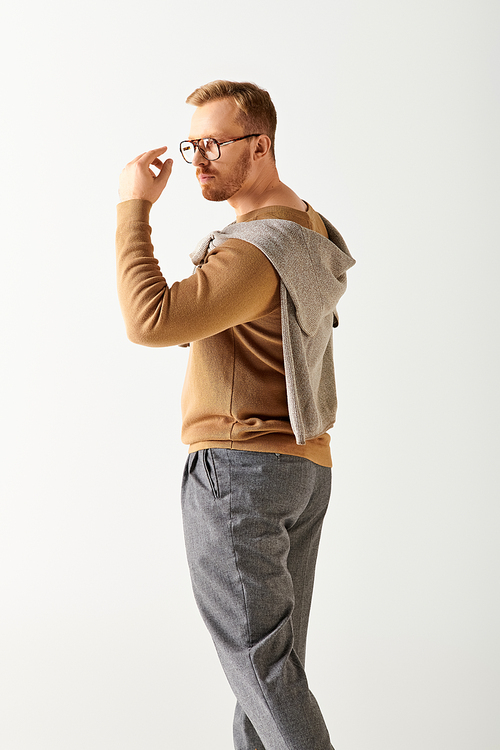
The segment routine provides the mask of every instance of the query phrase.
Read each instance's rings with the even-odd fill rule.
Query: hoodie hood
[[[355,262],[340,234],[327,219],[321,216],[328,233],[327,238],[294,222],[281,219],[261,219],[240,223],[234,222],[221,231],[216,231],[205,237],[190,256],[195,265],[201,265],[210,251],[228,239],[235,238],[247,241],[259,248],[271,262],[280,276],[294,304],[298,323],[304,334],[314,337],[325,316],[335,316],[336,305],[346,289],[347,281],[346,272]]]
[[[213,248],[232,238],[242,239],[259,248],[271,262],[280,276],[280,293],[283,351],[288,410],[293,431],[298,445],[325,432],[334,424],[337,404],[333,360],[333,328],[337,325],[336,305],[346,289],[347,283],[346,271],[355,263],[338,231],[321,215],[328,233],[328,238],[295,222],[282,219],[257,219],[228,225],[224,230],[210,234],[201,241],[191,256],[193,263],[199,267]]]

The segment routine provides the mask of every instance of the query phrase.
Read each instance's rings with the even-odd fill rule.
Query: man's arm
[[[151,205],[161,194],[172,169],[159,161],[157,154],[165,150],[158,149],[142,155],[127,165],[120,179],[120,196],[123,200],[118,206],[118,225],[116,238],[118,295],[129,338],[135,343],[153,347],[183,344],[213,335],[223,330],[261,317],[269,313],[279,305],[279,278],[271,263],[255,246],[240,240],[231,240],[221,245],[209,255],[205,265],[188,278],[168,286],[154,255],[149,220]],[[160,172],[156,178],[149,165],[157,166]],[[147,194],[148,198],[138,198]]]

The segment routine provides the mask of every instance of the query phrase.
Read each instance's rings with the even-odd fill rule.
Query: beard
[[[213,184],[211,180],[201,186],[202,194],[205,199],[218,202],[227,200],[240,190],[249,174],[251,165],[250,153],[248,151],[235,166],[232,172],[226,179],[217,174],[214,181],[220,184]],[[207,170],[199,168],[198,174],[211,174],[210,170]]]

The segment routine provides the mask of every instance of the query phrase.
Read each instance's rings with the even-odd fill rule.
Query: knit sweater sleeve
[[[168,286],[154,255],[149,218],[151,203],[143,200],[130,200],[118,204],[118,222],[116,238],[117,283],[119,300],[129,339],[134,343],[155,347],[184,344],[211,336],[228,328],[257,319],[268,314],[279,305],[279,276],[270,262],[254,245],[239,239],[228,240],[210,253],[205,264],[189,277]]]

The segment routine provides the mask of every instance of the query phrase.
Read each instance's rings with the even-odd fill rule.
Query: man
[[[148,212],[165,187],[172,171],[172,159],[160,160],[167,148],[148,151],[130,162],[121,174],[117,238],[117,265],[119,297],[130,340],[148,346],[190,345],[190,355],[182,398],[182,440],[190,446],[182,484],[183,517],[187,555],[195,597],[237,701],[234,722],[235,750],[331,750],[329,735],[317,704],[308,687],[304,669],[306,636],[319,536],[330,496],[331,460],[327,430],[334,424],[336,406],[332,351],[332,326],[337,323],[335,307],[346,286],[345,272],[354,262],[337,230],[279,180],[274,156],[275,110],[268,93],[253,84],[217,81],[197,89],[186,101],[195,106],[189,138],[181,143],[182,157],[194,166],[203,196],[210,201],[227,201],[235,211],[237,222],[203,240],[192,257],[197,269],[191,277],[168,286],[154,258]]]

